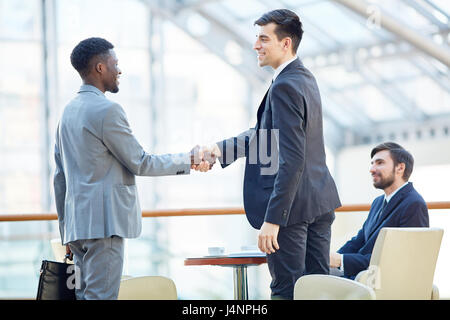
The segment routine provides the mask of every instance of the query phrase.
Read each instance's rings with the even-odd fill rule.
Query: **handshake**
[[[201,147],[198,145],[193,148],[190,153],[191,163],[191,169],[202,172],[207,172],[212,168],[216,161],[217,157],[221,156],[220,150],[216,144],[209,146],[203,146]]]

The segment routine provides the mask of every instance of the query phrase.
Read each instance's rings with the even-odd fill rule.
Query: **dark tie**
[[[386,199],[385,198],[381,207],[378,211],[375,216],[375,220],[374,218],[375,223],[378,223],[378,221],[383,212],[385,207],[386,207],[387,203]]]
[[[255,128],[258,130],[259,128],[261,118],[263,111],[264,113],[265,105],[266,98],[268,94],[268,93],[273,82],[273,79],[272,82],[268,89],[267,90],[259,107],[257,113],[257,124]]]

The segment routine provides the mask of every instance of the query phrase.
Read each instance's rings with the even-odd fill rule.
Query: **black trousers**
[[[280,228],[278,236],[278,242],[280,249],[275,252],[267,256],[267,261],[272,280],[270,287],[272,292],[272,298],[289,299],[293,299],[293,292],[295,283],[301,275],[312,274],[329,274],[329,258],[331,234],[331,226],[335,218],[334,211],[318,216],[311,221],[299,223]]]

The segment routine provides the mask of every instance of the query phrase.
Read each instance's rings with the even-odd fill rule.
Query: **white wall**
[[[338,187],[341,200],[344,204],[355,203],[369,203],[378,195],[382,194],[382,191],[374,189],[371,180],[369,172],[370,158],[370,152],[376,144],[368,146],[359,146],[346,148],[336,156],[335,176]],[[415,172],[420,171],[425,167],[450,164],[450,139],[440,139],[438,140],[428,140],[413,142],[398,142],[402,146],[412,154],[415,160],[414,170],[410,179],[417,190],[421,190],[420,181],[415,181],[416,177]],[[440,199],[441,201],[450,200],[450,195],[448,199]],[[420,178],[424,178],[422,174]]]

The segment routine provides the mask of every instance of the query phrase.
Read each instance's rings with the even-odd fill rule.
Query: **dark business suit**
[[[343,254],[344,270],[344,276],[353,279],[361,271],[366,270],[369,266],[371,256],[376,239],[381,228],[386,227],[429,227],[429,219],[427,206],[424,200],[421,196],[413,187],[412,183],[408,183],[395,194],[386,205],[378,219],[376,219],[377,214],[381,207],[385,197],[384,195],[377,197],[373,202],[368,216],[361,230],[350,240],[338,250],[338,253]]]
[[[254,228],[259,229],[264,221],[280,225],[278,240],[281,249],[268,256],[268,263],[272,278],[272,294],[292,299],[293,287],[296,280],[304,273],[328,273],[329,247],[331,223],[334,219],[334,210],[341,205],[335,184],[326,165],[322,124],[322,110],[319,91],[314,77],[303,65],[300,60],[296,59],[284,68],[270,87],[263,99],[257,113],[257,123],[255,127],[237,136],[217,143],[223,154],[219,159],[223,168],[240,157],[246,156],[246,163],[244,183],[244,206],[248,220]],[[267,162],[261,155],[270,154],[271,162]]]

